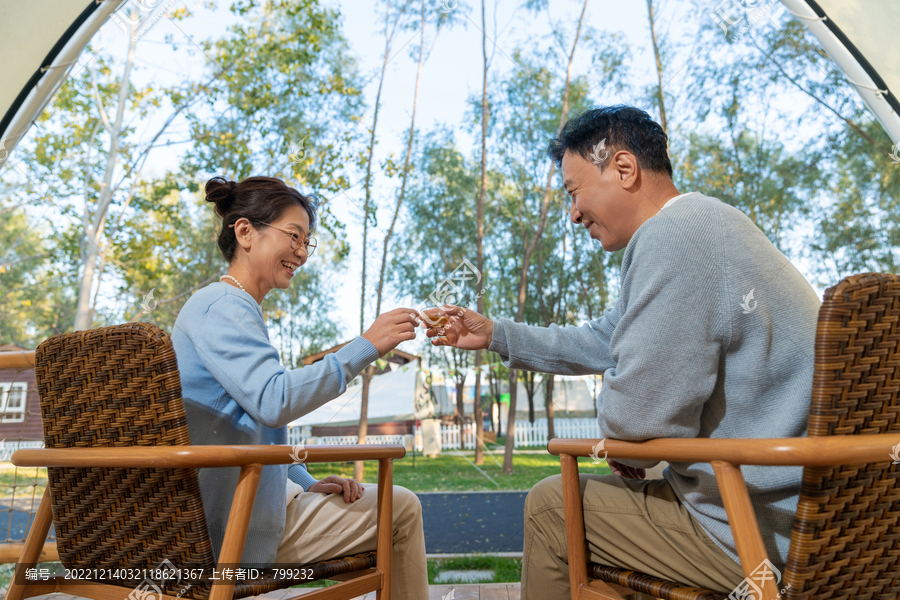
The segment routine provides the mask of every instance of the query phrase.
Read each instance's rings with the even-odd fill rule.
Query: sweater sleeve
[[[720,285],[723,269],[715,252],[698,252],[697,247],[716,248],[716,235],[709,226],[694,236],[681,230],[670,234],[657,225],[655,229],[643,231],[632,252],[623,262],[623,280],[619,303],[622,309],[608,348],[615,365],[606,371],[598,401],[599,428],[605,437],[633,441],[667,437],[684,438],[697,437],[700,432],[701,414],[717,383],[720,364],[728,347],[726,321],[720,313],[723,309]],[[651,467],[656,461],[620,461],[634,467]]]
[[[609,318],[614,307],[605,310],[600,319],[589,322],[581,326],[570,326],[562,327],[552,324],[548,327],[533,326],[504,319],[494,320],[492,340],[488,349],[498,353],[506,367],[515,368],[561,375],[577,375],[600,374],[614,365],[609,350],[610,338],[615,327]]]
[[[305,464],[293,464],[288,469],[288,478],[303,487],[304,492],[308,491],[311,486],[318,481],[309,473]]]
[[[278,353],[269,341],[267,330],[257,307],[251,307],[249,300],[230,294],[225,294],[213,302],[207,310],[196,319],[186,323],[184,332],[194,346],[202,363],[229,395],[256,421],[270,428],[282,427],[344,393],[350,381],[379,356],[376,348],[365,338],[359,337],[336,352],[325,356],[321,361],[299,369],[286,369],[281,363]]]

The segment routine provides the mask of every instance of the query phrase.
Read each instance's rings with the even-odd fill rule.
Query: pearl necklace
[[[246,292],[246,290],[245,289],[237,279],[230,275],[223,275],[225,276],[220,277],[220,281],[223,279],[228,278],[234,281],[236,284],[241,290]]]

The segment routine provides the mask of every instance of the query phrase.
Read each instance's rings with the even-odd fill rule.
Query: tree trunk
[[[374,370],[374,366],[370,365],[364,369],[362,376],[361,413],[358,431],[358,444],[365,444],[366,440],[368,423],[367,420],[367,414],[369,395],[369,389]],[[364,461],[354,461],[354,477],[357,481],[362,482],[364,475]]]
[[[481,356],[481,351],[477,349],[475,359],[475,377],[473,414],[475,438],[475,465],[483,465],[484,461],[484,433],[483,416],[481,396],[481,365],[482,361]]]
[[[490,390],[491,404],[491,414],[490,412],[492,430],[496,436],[500,436],[500,418],[499,420],[500,403],[499,382],[494,369],[492,365],[488,371],[488,381]],[[495,426],[494,413],[495,404],[497,406],[498,418]]]
[[[486,36],[483,32],[482,41],[483,67],[483,86],[481,106],[481,121],[482,125],[481,144],[481,177],[479,194],[476,207],[476,245],[477,267],[482,277],[477,302],[477,309],[478,314],[484,314],[483,282],[484,262],[483,248],[484,228],[484,205],[486,193],[486,145],[488,112],[487,93],[488,60],[486,42]],[[484,464],[483,443],[483,420],[481,408],[481,366],[483,362],[482,352],[478,350],[475,357],[475,394],[476,398],[474,410],[476,433],[475,465],[480,465]],[[485,2],[482,0],[482,24],[484,29],[485,21]],[[493,427],[493,409],[491,415]]]
[[[551,162],[546,181],[537,230],[533,231],[523,249],[522,267],[519,274],[517,294],[517,310],[514,322],[523,322],[525,307],[529,265],[531,257],[535,250],[540,240],[547,221],[552,190],[552,181],[555,170],[555,164]],[[579,20],[574,41],[568,60],[561,113],[558,128],[558,132],[564,126],[569,108],[569,95],[573,62],[587,5],[587,0],[585,0]],[[512,474],[513,446],[511,439],[514,428],[515,385],[512,385],[510,391],[510,412],[503,472]],[[510,381],[514,381],[511,375]]]
[[[85,234],[87,241],[84,264],[79,290],[74,321],[74,331],[90,329],[93,324],[94,308],[91,304],[93,284],[108,210],[112,200],[112,180],[118,159],[119,145],[119,137],[130,85],[130,75],[134,61],[134,55],[136,40],[134,35],[138,19],[132,18],[127,55],[125,66],[119,85],[118,103],[114,122],[109,121],[102,103],[98,103],[101,118],[108,130],[110,142],[104,177],[92,222],[90,226],[88,199],[85,198],[84,216]],[[135,17],[136,8],[132,7],[132,17]],[[99,102],[99,93],[94,95]]]
[[[517,390],[517,378],[518,374],[516,369],[510,369],[509,379],[510,393],[510,399],[505,442],[505,447],[504,460],[502,470],[504,474],[513,474],[513,462],[512,462],[514,446],[515,417]]]
[[[667,133],[667,121],[664,101],[662,77],[662,67],[661,58],[657,42],[655,27],[653,0],[647,0],[650,30],[655,60],[658,79],[658,95],[660,118],[660,124],[665,133]]]
[[[554,411],[553,394],[555,378],[555,374],[546,374],[545,383],[545,398],[548,432],[548,439],[552,439],[555,437],[554,420]]]
[[[489,390],[489,410],[490,424],[491,430],[496,436],[497,432],[497,429],[495,425],[494,416],[495,404],[495,397],[491,390]]]
[[[409,133],[401,181],[401,186],[391,223],[383,242],[383,251],[377,293],[375,316],[380,315],[382,297],[389,243],[394,231],[404,197],[408,178],[409,168],[414,137],[414,130],[416,115],[418,91],[424,56],[424,32],[426,23],[425,14],[425,2],[422,0],[420,14],[421,19],[420,36],[420,47],[418,55],[417,73],[414,88],[414,94]]]
[[[385,12],[385,43],[382,69],[380,73],[379,84],[376,96],[366,169],[366,176],[364,186],[365,191],[362,251],[361,292],[360,307],[360,335],[364,334],[364,307],[366,296],[366,272],[367,238],[369,222],[369,209],[371,197],[371,182],[372,166],[380,101],[386,69],[389,58],[392,38],[394,30],[389,27],[389,18],[390,2],[386,2]],[[358,434],[358,444],[364,444],[367,431],[368,386],[371,375],[367,378],[364,372],[360,420]],[[354,464],[354,479],[361,482],[364,475],[364,463],[357,460]],[[365,370],[370,373],[374,371],[371,367]]]
[[[535,373],[532,371],[526,371],[524,375],[524,380],[528,401],[528,408],[529,422],[533,425],[535,421],[534,394],[535,394]]]
[[[464,427],[465,423],[464,402],[463,396],[464,390],[464,379],[462,382],[458,381],[456,383],[456,419],[459,427],[460,441],[460,450],[465,450]]]

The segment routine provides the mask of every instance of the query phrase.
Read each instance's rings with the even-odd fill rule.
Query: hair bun
[[[205,186],[205,200],[216,204],[216,211],[220,217],[224,217],[236,199],[236,191],[237,183],[226,179],[223,177],[217,176],[208,180]]]

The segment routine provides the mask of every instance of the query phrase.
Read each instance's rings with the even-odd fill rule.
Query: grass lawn
[[[35,506],[40,501],[47,479],[47,473],[45,468],[27,467],[18,468],[10,462],[0,462],[0,498],[11,498],[15,490],[15,497],[20,500],[35,498]]]
[[[523,490],[528,490],[540,480],[560,473],[559,458],[546,453],[543,447],[532,448],[540,453],[514,454],[513,473],[509,475],[502,474],[503,450],[502,437],[499,444],[489,444],[484,456],[484,465],[474,466],[474,450],[444,450],[439,458],[427,458],[409,453],[405,458],[394,462],[394,483],[416,492]],[[0,498],[12,498],[14,485],[16,498],[24,501],[33,497],[39,502],[47,478],[46,469],[26,468],[17,469],[9,462],[0,464]],[[307,465],[311,474],[319,479],[329,475],[353,477],[353,462],[338,463],[316,463]],[[587,473],[610,474],[606,463],[594,466],[588,457],[579,460],[580,471]],[[377,483],[377,461],[365,461],[364,483]]]
[[[540,480],[560,473],[560,465],[558,457],[547,454],[514,454],[513,473],[509,475],[502,474],[503,446],[489,445],[489,452],[485,452],[484,464],[478,467],[474,465],[474,451],[444,450],[440,457],[432,459],[417,455],[414,462],[410,453],[404,459],[394,462],[394,483],[416,492],[523,490],[528,490]],[[319,479],[329,475],[353,477],[353,462],[342,463],[316,463],[307,465],[311,474]],[[580,471],[586,473],[607,474],[611,472],[606,464],[594,465],[589,457],[579,461]],[[365,461],[364,483],[377,483],[377,461]]]
[[[483,583],[510,583],[519,582],[521,578],[522,559],[508,558],[480,555],[471,555],[469,556],[447,559],[436,559],[428,560],[427,565],[429,584],[435,584],[435,579],[440,572],[451,570],[488,570],[493,571],[493,577],[480,582]],[[449,583],[469,583],[466,581],[450,582]]]

